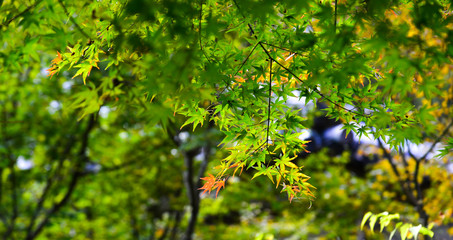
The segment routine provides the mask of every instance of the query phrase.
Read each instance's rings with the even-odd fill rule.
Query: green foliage
[[[410,223],[397,222],[394,227],[394,228],[390,234],[389,239],[391,239],[399,228],[401,239],[405,240],[406,238],[410,239],[412,238],[417,239],[419,233],[423,235],[430,236],[431,238],[435,235],[429,228],[424,227],[420,224],[416,226],[414,226]],[[367,221],[369,221],[369,225],[372,232],[374,228],[377,221],[379,219],[380,229],[381,233],[384,229],[384,228],[390,225],[391,221],[396,219],[400,219],[400,214],[390,214],[387,212],[383,212],[378,214],[374,214],[371,212],[367,212],[363,217],[361,225],[362,230],[365,225]],[[410,232],[409,238],[407,237]]]
[[[448,154],[450,153],[453,148],[453,138],[449,138],[448,142],[447,140],[447,145],[442,149],[438,152],[441,152],[436,156],[439,157],[444,157]]]
[[[24,1],[0,0],[0,86],[0,233],[4,239],[176,239],[183,238],[254,239],[329,237],[351,238],[357,235],[357,213],[398,211],[412,222],[421,221],[423,227],[406,224],[394,225],[405,238],[408,232],[425,234],[429,221],[441,227],[450,224],[453,205],[451,190],[452,174],[446,170],[452,160],[453,139],[452,80],[453,33],[451,1],[429,1],[290,0],[284,1],[257,0],[183,1],[110,0],[96,1],[35,0]],[[365,140],[375,140],[376,144],[356,152],[336,155],[326,150],[309,154],[310,142],[302,137],[318,116],[312,105],[325,104],[322,114],[341,122],[347,136],[354,134]],[[379,163],[367,167],[362,179],[347,167],[356,154],[379,158]],[[205,226],[199,223],[211,215],[229,216],[237,211],[233,226],[221,223]],[[385,228],[396,215],[366,215]],[[427,144],[428,148],[416,154],[413,144]],[[432,182],[431,186],[424,186],[424,178]]]

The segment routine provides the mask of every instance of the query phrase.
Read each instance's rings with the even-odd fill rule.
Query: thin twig
[[[246,58],[239,67],[235,73],[233,77],[239,73],[239,72],[248,60],[251,55],[254,51],[258,45],[258,42],[252,49],[250,53],[248,54]]]
[[[63,0],[58,0],[59,3],[63,9],[65,14],[66,14],[77,29],[82,35],[89,39],[92,39],[80,26],[75,20],[69,13],[66,7],[62,1]]]
[[[271,118],[270,120],[271,110],[271,104],[272,86],[272,62],[273,62],[270,58],[270,69],[269,73],[270,73],[269,81],[269,85],[268,107],[267,112],[268,110],[267,125],[267,134],[266,136],[267,148],[269,148],[269,138],[270,126]]]
[[[443,137],[447,134],[449,130],[453,125],[453,119],[450,123],[444,130],[437,138],[432,144],[428,151],[421,157],[418,159],[419,161],[424,160],[426,161],[426,158],[429,153],[434,149],[435,145],[440,142]]]
[[[342,109],[353,114],[368,118],[371,116],[367,114],[361,114],[363,113],[356,112],[350,109],[348,109],[333,101],[320,92],[318,89],[314,88],[312,90],[314,91],[329,102]],[[258,42],[258,43],[262,48],[264,51],[268,56],[270,58],[274,61],[281,67],[285,70],[291,75],[296,78],[296,79],[302,83],[303,83],[303,80],[301,79],[294,73],[289,69],[274,59],[264,47],[261,42]]]
[[[269,58],[270,63],[270,67],[269,74],[270,74],[269,79],[269,87],[268,92],[269,90],[268,102],[268,106],[267,110],[268,114],[267,121],[267,125],[266,142],[267,146],[266,148],[270,156],[272,157],[272,155],[269,149],[269,144],[270,138],[269,140],[270,127],[271,117],[270,119],[271,109],[271,104],[272,86],[272,62],[274,62],[270,59]],[[267,164],[267,167],[269,167],[271,161],[270,160]]]
[[[200,0],[200,4],[199,19],[199,41],[200,49],[205,58],[207,59],[210,64],[211,62],[204,50],[202,43],[202,20],[203,0]]]
[[[281,50],[290,52],[291,53],[295,53],[301,55],[301,53],[299,53],[288,48],[283,47],[268,43],[264,42],[262,42],[262,43],[271,47],[273,47]]]
[[[313,91],[314,91],[329,102],[342,109],[353,114],[368,118],[371,116],[367,114],[365,114],[359,113],[352,110],[348,109],[333,101],[329,98],[323,94],[317,89],[313,87]],[[274,59],[263,45],[262,41],[258,41],[258,46],[259,44],[268,57],[274,61],[291,75],[295,77],[296,79],[302,83],[303,83],[303,80],[299,78],[299,77],[286,67]],[[258,40],[257,36],[256,36],[252,26],[248,22],[248,27],[252,35]],[[245,18],[244,14],[242,13],[240,8],[236,0],[233,0],[241,15]]]
[[[235,73],[232,77],[234,78],[239,72],[248,60],[251,55],[254,51],[258,45],[258,42],[252,49],[250,53],[248,54],[246,58],[241,64]],[[228,88],[230,88],[230,84],[224,80],[222,81],[224,81],[226,85],[218,95],[220,95]]]
[[[1,26],[4,27],[8,27],[9,24],[16,19],[28,12],[35,7],[41,2],[43,1],[41,0],[37,0],[34,4],[28,7],[24,10],[11,18],[3,23]]]

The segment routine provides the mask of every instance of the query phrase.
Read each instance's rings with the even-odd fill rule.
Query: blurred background
[[[353,133],[346,134],[343,123],[326,117],[326,102],[314,102],[298,95],[288,98],[287,106],[299,111],[306,129],[300,129],[301,139],[310,141],[307,146],[308,153],[301,154],[293,161],[311,177],[310,182],[316,188],[314,201],[301,198],[288,201],[288,197],[265,177],[252,178],[255,173],[250,169],[227,179],[225,188],[217,192],[201,194],[202,177],[216,173],[215,167],[229,152],[220,143],[225,136],[211,121],[193,131],[192,125],[180,127],[188,119],[165,106],[165,98],[146,96],[142,102],[144,89],[162,88],[170,94],[181,85],[188,86],[192,83],[187,72],[181,73],[185,82],[172,78],[181,69],[192,68],[184,59],[199,63],[201,57],[186,49],[187,43],[181,43],[185,50],[171,48],[180,38],[195,46],[198,42],[198,32],[185,32],[179,28],[193,28],[194,24],[178,26],[186,17],[198,18],[198,5],[191,5],[183,1],[172,1],[155,3],[176,19],[175,28],[145,32],[154,36],[147,38],[128,32],[134,25],[149,21],[163,22],[163,17],[156,12],[156,19],[148,19],[144,9],[155,9],[144,1],[132,1],[123,4],[106,2],[32,1],[19,1],[1,1],[0,104],[0,239],[212,239],[225,240],[251,239],[260,240],[285,239],[383,239],[391,233],[387,229],[381,234],[372,234],[369,228],[359,230],[362,218],[367,211],[399,213],[402,221],[423,224],[432,228],[437,239],[453,239],[453,154],[448,152],[442,157],[436,157],[443,145],[438,143],[439,139],[424,134],[424,141],[416,144],[408,141],[397,152],[373,135],[359,137]],[[131,52],[124,51],[124,63],[98,62],[99,70],[93,68],[88,81],[74,69],[49,75],[52,66],[64,52],[68,56],[78,47],[86,52],[93,44],[86,33],[113,39],[114,45],[101,49],[109,59],[117,56],[109,51],[114,47],[148,53],[141,61]],[[429,120],[439,136],[453,136],[450,120],[453,99],[451,62],[439,71],[448,80],[432,102]],[[211,95],[206,89],[187,87],[186,96]],[[138,69],[147,69],[150,81],[144,82],[131,77],[139,74]],[[227,40],[241,43],[241,36],[222,32]],[[420,161],[424,163],[414,181],[409,179]],[[122,18],[122,10],[131,16],[138,14],[144,18]],[[422,204],[411,197],[414,193],[422,193]],[[219,28],[229,26],[213,16],[206,16],[219,23]],[[176,10],[189,6],[196,10],[181,13]],[[404,12],[388,12],[388,16],[406,16]],[[158,35],[164,31],[176,32],[174,36]],[[435,42],[436,38],[427,33],[422,37]],[[208,101],[199,106],[206,108],[212,103]],[[116,31],[112,36],[107,34],[110,28]],[[217,6],[210,0],[209,7]]]

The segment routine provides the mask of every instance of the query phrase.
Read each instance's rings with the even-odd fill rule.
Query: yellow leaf
[[[281,175],[280,174],[278,175],[276,181],[277,179],[276,188],[278,188],[281,178]]]
[[[285,162],[284,164],[289,167],[294,168],[298,168],[297,165],[293,164],[295,163],[289,162]]]
[[[272,175],[268,173],[266,173],[266,174],[271,181],[273,184],[274,182]]]

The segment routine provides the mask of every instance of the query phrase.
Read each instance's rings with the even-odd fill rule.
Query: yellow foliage
[[[453,236],[453,227],[450,227],[448,230],[448,234],[451,236]]]

